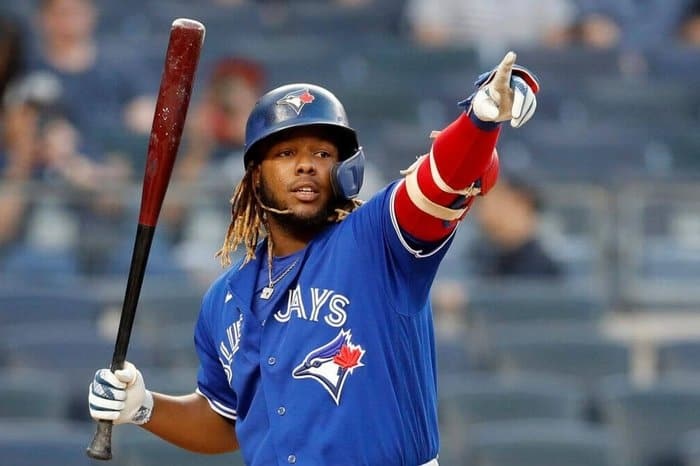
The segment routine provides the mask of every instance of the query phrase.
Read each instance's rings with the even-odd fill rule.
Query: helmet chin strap
[[[254,190],[254,194],[257,201],[261,208],[265,211],[283,215],[289,215],[294,213],[289,209],[280,210],[266,205],[261,199],[259,195],[259,187],[256,186]]]
[[[278,214],[288,215],[294,213],[289,209],[281,210],[277,209],[267,206],[260,201],[259,201],[261,208],[266,211]]]

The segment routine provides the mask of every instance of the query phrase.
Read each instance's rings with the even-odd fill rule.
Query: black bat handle
[[[110,369],[113,372],[122,368],[125,360],[144,276],[151,245],[155,230],[154,226],[138,224],[122,310]],[[90,444],[86,450],[87,455],[92,458],[102,460],[108,460],[112,458],[111,446],[112,432],[112,421],[99,420],[97,424],[97,430]]]
[[[97,422],[97,426],[95,434],[91,442],[86,451],[87,455],[93,459],[104,460],[110,460],[112,457],[112,430],[113,424],[111,421],[101,420]]]

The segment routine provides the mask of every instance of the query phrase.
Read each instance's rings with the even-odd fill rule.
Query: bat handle
[[[90,444],[86,450],[87,455],[91,458],[101,460],[110,460],[112,457],[112,432],[113,422],[105,420],[101,420],[97,422],[97,426],[95,434]]]

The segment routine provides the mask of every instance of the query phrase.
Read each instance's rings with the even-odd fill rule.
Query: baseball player
[[[253,466],[294,464],[336,466],[436,465],[439,449],[435,350],[429,291],[440,261],[447,251],[456,228],[478,194],[486,194],[496,181],[499,161],[495,148],[501,121],[520,128],[534,113],[539,85],[531,73],[514,64],[516,56],[510,51],[494,70],[479,77],[474,94],[460,103],[465,111],[435,138],[429,153],[419,158],[403,175],[363,204],[355,199],[362,182],[364,154],[337,98],[325,88],[309,84],[284,85],[267,93],[258,102],[248,118],[244,159],[246,170],[232,197],[232,221],[219,254],[223,262],[242,244],[247,255],[215,281],[204,296],[193,339],[200,362],[195,393],[176,397],[148,391],[141,373],[130,363],[114,374],[106,369],[98,370],[89,389],[89,408],[93,419],[138,424],[166,440],[192,451],[212,453],[241,449],[246,464]]]

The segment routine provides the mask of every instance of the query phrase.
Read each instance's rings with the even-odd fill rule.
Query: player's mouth
[[[315,184],[311,183],[304,183],[296,185],[292,188],[292,192],[295,198],[303,202],[311,202],[317,199],[320,195],[319,191]]]

